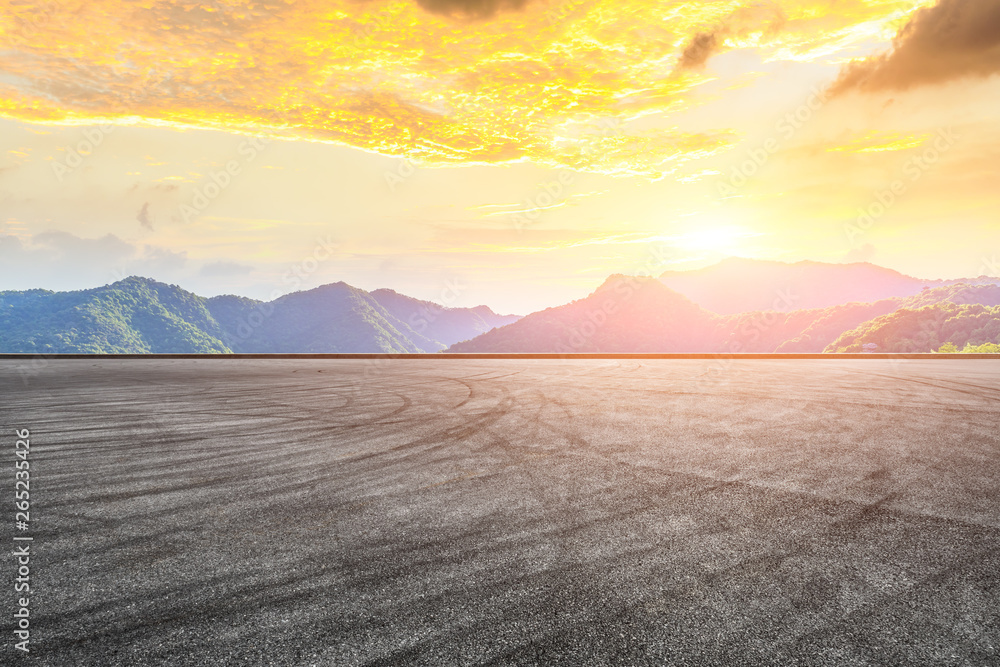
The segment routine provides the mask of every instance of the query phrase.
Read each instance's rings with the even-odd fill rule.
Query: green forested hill
[[[950,343],[947,349],[972,350],[1000,342],[1000,284],[952,284],[926,289],[910,297],[798,310],[783,302],[783,309],[722,315],[706,310],[655,279],[615,275],[586,298],[520,318],[498,315],[486,307],[448,308],[386,290],[367,291],[339,282],[265,302],[236,296],[206,298],[154,280],[132,277],[103,287],[71,292],[36,290],[0,293],[0,352],[37,353],[304,353],[417,352],[598,352],[860,352],[874,344],[880,352],[933,352]]]
[[[421,332],[392,314],[372,294],[341,282],[310,290],[289,294],[268,303],[231,295],[207,299],[173,286],[145,278],[131,277],[103,287],[69,292],[38,290],[0,293],[0,353],[207,353],[252,352],[270,353],[433,352],[444,349],[447,344]],[[452,335],[471,339],[489,327],[482,308],[440,309]],[[428,303],[393,293],[394,308],[407,312]]]
[[[409,326],[417,333],[448,346],[461,341],[467,340],[496,328],[515,322],[520,318],[514,315],[498,315],[485,305],[472,308],[451,308],[405,296],[389,289],[379,289],[371,292],[371,296],[391,315]]]
[[[74,292],[54,292],[43,290],[32,290],[25,292],[0,292],[0,349],[4,352],[66,353],[185,353],[230,352],[220,339],[222,331],[208,311],[202,298],[176,287],[142,278],[131,277],[108,286]]]
[[[286,353],[435,352],[444,349],[445,345],[419,334],[408,325],[389,314],[370,293],[340,282],[284,296],[267,303],[231,296],[208,299],[208,307],[224,330],[223,340],[236,352]]]
[[[896,309],[899,305],[899,299],[886,299],[873,303],[850,303],[834,307],[783,311],[758,311],[715,317],[711,335],[705,342],[712,345],[711,352],[801,353],[820,352],[844,331],[872,318]]]
[[[1000,343],[1000,306],[986,306],[979,304],[959,304],[944,302],[915,309],[903,308],[865,323],[843,334],[826,348],[826,352],[864,352],[864,344],[875,344],[877,352],[935,352],[947,343],[952,343],[958,350],[968,345],[977,346],[989,343]]]
[[[902,301],[900,308],[917,309],[929,305],[933,305],[946,302],[958,304],[978,304],[986,306],[993,306],[1000,305],[1000,285],[994,284],[971,284],[960,283],[931,289],[926,289],[921,292]]]
[[[795,353],[822,352],[828,344],[835,340],[845,331],[857,326],[861,323],[895,310],[900,306],[900,299],[884,299],[871,303],[852,303],[819,310],[801,331],[777,345],[773,351],[781,353]]]

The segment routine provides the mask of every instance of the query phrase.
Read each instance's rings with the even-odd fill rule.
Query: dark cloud
[[[153,232],[154,229],[149,212],[150,202],[145,202],[137,215],[137,219],[143,228]]]
[[[1000,0],[942,0],[936,5],[918,10],[894,38],[892,50],[888,53],[851,63],[842,69],[830,92],[838,94],[853,90],[868,92],[883,90],[901,90],[920,85],[933,84],[966,77],[983,77],[1000,73]]]
[[[713,32],[703,32],[696,35],[682,53],[679,64],[679,68],[684,69],[693,69],[703,66],[708,59],[718,50],[719,44],[717,33]]]
[[[787,20],[780,7],[769,3],[759,3],[739,8],[721,20],[715,27],[710,30],[697,33],[683,50],[678,63],[678,70],[702,68],[710,57],[721,51],[726,37],[741,37],[753,32],[762,31],[767,36],[774,35],[783,28]]]
[[[457,16],[463,16],[477,18],[488,18],[503,10],[520,10],[527,4],[529,0],[417,0],[418,4],[426,10],[433,13]]]

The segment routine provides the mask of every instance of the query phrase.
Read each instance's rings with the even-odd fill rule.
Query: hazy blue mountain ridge
[[[516,316],[497,316],[488,309],[441,308],[437,321],[426,324],[424,334],[388,310],[373,294],[341,282],[290,294],[268,302],[231,295],[205,298],[174,286],[137,276],[93,289],[64,292],[37,290],[0,292],[0,353],[218,353],[239,352],[278,353],[437,352],[453,341],[472,338],[489,329],[491,323],[517,320]],[[429,312],[429,303],[394,293],[392,297],[382,295],[396,312]],[[444,341],[433,338],[438,334],[444,335]]]

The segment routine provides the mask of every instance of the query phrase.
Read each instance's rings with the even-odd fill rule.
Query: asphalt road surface
[[[15,558],[5,545],[2,569],[3,664],[72,665],[1000,665],[1000,361],[784,360],[86,360],[0,361],[0,467],[3,544],[31,535],[30,658],[13,649]],[[27,533],[14,528],[15,429],[30,429],[31,523]]]

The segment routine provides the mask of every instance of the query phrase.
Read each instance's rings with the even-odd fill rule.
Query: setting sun
[[[674,243],[680,248],[690,251],[705,251],[723,254],[733,254],[744,255],[747,240],[761,236],[761,234],[736,225],[717,225],[706,224],[675,238]]]

